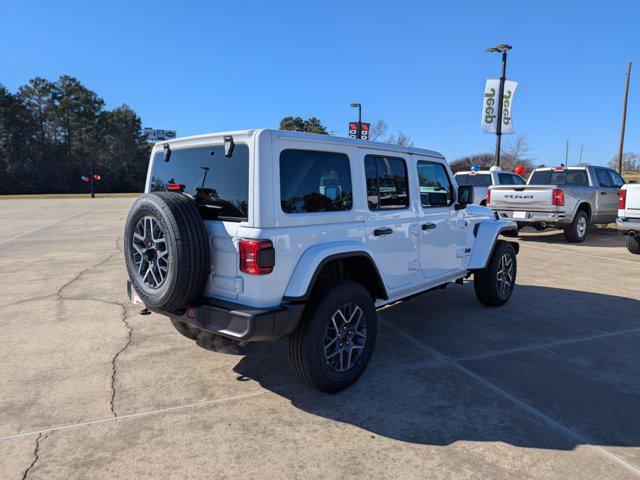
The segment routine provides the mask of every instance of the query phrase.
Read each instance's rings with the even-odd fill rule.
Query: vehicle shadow
[[[588,231],[588,235],[585,241],[579,244],[570,243],[565,238],[562,230],[558,229],[549,229],[542,231],[537,231],[530,227],[525,227],[519,230],[518,240],[526,242],[553,244],[582,245],[593,247],[606,247],[610,248],[623,247],[625,242],[624,237],[619,234],[615,228],[607,227],[591,226]]]
[[[380,313],[378,340],[371,364],[361,379],[349,389],[333,395],[318,392],[296,381],[287,364],[287,341],[251,344],[244,348],[244,356],[234,368],[239,380],[250,379],[287,400],[298,409],[316,416],[355,426],[378,436],[416,444],[447,445],[460,441],[503,442],[522,447],[570,450],[580,443],[528,412],[508,396],[514,397],[599,445],[640,446],[640,409],[636,408],[640,392],[640,351],[637,347],[640,336],[640,318],[617,326],[611,319],[640,311],[640,301],[622,297],[551,288],[519,285],[514,295],[515,305],[494,309],[481,306],[473,298],[473,288],[467,284],[456,292],[422,296]],[[562,325],[572,316],[562,303],[576,305],[612,307],[609,318],[583,313],[568,328],[560,329],[555,339],[549,335],[553,325]],[[461,354],[455,365],[419,345],[419,340],[454,359],[460,346],[446,344],[460,342],[460,336],[466,336],[465,343],[474,345],[475,359]],[[533,299],[546,299],[557,314],[550,317],[550,309],[521,308]],[[504,348],[521,351],[495,355],[497,336]],[[578,337],[583,340],[553,346],[553,342]],[[499,389],[490,388],[473,375],[478,375]],[[536,337],[536,326],[545,331],[545,336]],[[618,335],[608,333],[638,329]],[[396,326],[410,335],[399,335]],[[448,304],[457,306],[454,310],[443,308]],[[544,347],[526,349],[533,344]],[[491,356],[479,359],[487,351]]]

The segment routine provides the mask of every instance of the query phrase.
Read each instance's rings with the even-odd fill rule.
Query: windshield
[[[482,187],[487,187],[491,185],[491,178],[490,174],[455,174],[455,178],[458,185],[464,185]]]
[[[247,145],[236,144],[231,158],[224,156],[224,146],[218,146],[178,149],[171,151],[170,162],[164,162],[164,152],[157,153],[154,159],[151,177],[151,191],[168,191],[167,184],[177,184],[182,186],[182,191],[195,198],[200,212],[205,220],[224,220],[239,221],[246,220],[248,215],[248,178],[249,150]]]
[[[588,179],[586,170],[542,170],[533,172],[528,184],[531,185],[561,185],[584,186],[589,186]]]

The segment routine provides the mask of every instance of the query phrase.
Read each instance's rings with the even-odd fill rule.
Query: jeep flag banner
[[[498,95],[500,84],[500,79],[487,79],[485,89],[483,101],[482,124],[482,132],[487,133],[497,133],[498,101]],[[518,84],[516,81],[509,80],[505,80],[504,86],[503,107],[502,123],[501,134],[511,134],[515,133],[513,126],[511,114],[515,90]]]
[[[367,140],[369,139],[370,123],[364,123],[364,121],[361,125],[361,139]],[[357,128],[358,122],[349,122],[349,138],[357,138]]]

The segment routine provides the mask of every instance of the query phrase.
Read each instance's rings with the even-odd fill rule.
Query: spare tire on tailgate
[[[146,306],[153,310],[168,313],[180,313],[201,295],[206,283],[210,266],[210,253],[207,233],[202,219],[194,200],[188,196],[177,192],[156,192],[144,194],[137,199],[130,210],[125,227],[124,249],[126,266],[133,286]]]

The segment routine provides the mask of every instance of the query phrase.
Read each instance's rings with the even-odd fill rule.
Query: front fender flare
[[[285,291],[284,298],[290,301],[297,301],[309,299],[308,298],[318,274],[324,265],[329,261],[347,257],[360,256],[368,257],[374,265],[372,252],[364,243],[355,241],[344,241],[342,242],[332,242],[316,245],[306,250],[299,259]]]
[[[468,266],[468,270],[477,270],[485,268],[492,254],[498,239],[498,235],[517,236],[517,226],[515,222],[504,220],[485,220],[478,224],[475,231],[475,238]],[[519,245],[513,242],[517,254],[519,250]]]

